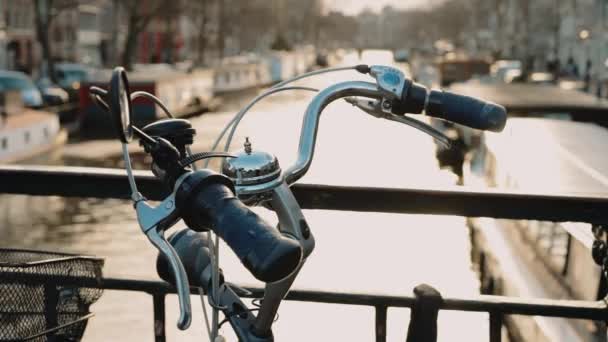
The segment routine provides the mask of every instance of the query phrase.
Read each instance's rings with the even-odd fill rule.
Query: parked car
[[[535,72],[529,75],[527,82],[530,83],[542,85],[553,85],[556,83],[555,76],[554,74],[547,72]]]
[[[43,99],[40,91],[29,76],[21,72],[13,71],[0,71],[0,88],[3,91],[20,91],[22,99],[24,105],[31,108],[38,108],[43,106]]]
[[[409,62],[409,51],[406,49],[399,49],[394,52],[394,61],[397,62]]]
[[[498,60],[491,65],[490,69],[491,75],[499,81],[506,83],[510,83],[522,75],[522,65],[521,61],[517,60]]]
[[[69,96],[68,92],[52,82],[50,79],[45,77],[46,78],[39,78],[36,84],[42,95],[44,103],[51,106],[63,104],[69,102]]]
[[[58,85],[69,93],[69,101],[74,101],[78,100],[80,85],[89,79],[90,70],[83,65],[75,63],[57,63],[55,66],[55,71]]]

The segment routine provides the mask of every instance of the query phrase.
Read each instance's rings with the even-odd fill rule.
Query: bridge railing
[[[572,221],[599,224],[608,222],[608,198],[564,193],[529,193],[486,190],[472,190],[461,187],[433,189],[382,188],[331,186],[327,185],[297,184],[291,188],[303,209],[347,210],[351,211],[447,215],[512,219],[529,219],[547,221]],[[85,197],[128,199],[130,190],[124,169],[110,169],[70,167],[0,166],[0,193],[42,196]],[[489,316],[489,336],[491,342],[501,341],[501,332],[504,316],[510,314],[534,316],[544,316],[603,321],[608,321],[608,304],[604,301],[591,301],[536,299],[481,295],[474,298],[439,298],[432,310],[434,319],[438,310],[450,310],[487,312]],[[286,300],[322,303],[370,306],[375,309],[375,325],[376,341],[386,341],[387,311],[388,307],[406,307],[414,310],[425,298],[418,296],[389,296],[383,295],[294,290],[289,293]],[[173,287],[164,282],[106,278],[87,285],[112,290],[145,292],[151,295],[154,303],[155,341],[165,341],[165,296],[176,292]],[[137,171],[136,176],[139,190],[149,199],[161,200],[166,191],[150,172]],[[263,288],[249,288],[250,293],[246,297],[263,297]],[[437,324],[422,319],[419,324]],[[78,281],[73,279],[59,279],[63,282]]]

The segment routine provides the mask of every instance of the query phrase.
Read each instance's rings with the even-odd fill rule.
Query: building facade
[[[106,0],[97,1],[83,1],[79,4],[63,10],[54,19],[49,29],[49,37],[51,49],[51,54],[55,60],[60,61],[76,62],[98,66],[102,64],[104,52],[104,41],[108,41],[109,33],[101,22],[111,10],[110,1]],[[33,0],[0,0],[0,69],[17,70],[36,75],[41,72],[42,62],[42,55],[35,28],[35,9]]]
[[[545,70],[548,61],[557,59],[563,67],[570,59],[574,62],[581,75],[585,73],[589,62],[591,63],[591,70],[595,78],[605,77],[607,73],[606,62],[608,55],[608,24],[607,20],[608,0],[493,0],[496,9],[492,12],[493,19],[489,28],[496,43],[497,50],[502,58],[529,59],[534,70]]]

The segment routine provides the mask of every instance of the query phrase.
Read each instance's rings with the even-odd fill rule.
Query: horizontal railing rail
[[[523,298],[489,295],[479,295],[468,298],[444,297],[438,306],[438,310],[478,312],[487,312],[490,316],[490,342],[500,341],[500,335],[495,332],[502,327],[504,315],[510,314],[532,316],[538,315],[543,316],[576,319],[587,319],[597,321],[608,321],[608,303],[604,301],[557,300],[533,298]],[[106,278],[96,279],[65,276],[48,276],[36,274],[12,273],[8,275],[2,272],[1,276],[7,276],[14,281],[29,283],[55,283],[82,287],[99,288],[107,290],[145,292],[151,295],[153,299],[156,341],[165,341],[165,297],[169,294],[176,294],[176,289],[171,285],[162,281],[115,278]],[[285,299],[291,301],[299,301],[330,304],[368,306],[375,308],[376,326],[376,341],[386,341],[386,316],[388,307],[412,308],[421,300],[414,296],[401,296],[361,293],[347,293],[311,290],[295,290],[290,291]],[[257,287],[240,287],[248,292],[240,295],[244,298],[262,298],[264,294],[264,289]],[[191,293],[198,296],[198,288],[191,288]]]
[[[299,203],[305,209],[345,210],[351,211],[421,214],[452,215],[470,217],[485,217],[511,219],[524,219],[563,222],[567,221],[603,224],[608,223],[608,194],[586,195],[567,193],[530,193],[496,190],[482,190],[456,186],[434,189],[356,187],[306,184],[295,184],[292,188]],[[45,196],[84,197],[129,199],[129,188],[125,171],[120,169],[77,167],[19,166],[0,166],[0,193]],[[136,171],[138,189],[150,200],[161,200],[166,193],[161,183],[149,171]]]
[[[604,301],[557,300],[533,298],[523,298],[489,295],[481,295],[469,298],[455,298],[445,297],[437,309],[441,310],[456,311],[485,312],[489,313],[489,342],[502,342],[502,335],[501,331],[504,320],[504,315],[510,314],[530,316],[540,316],[601,321],[608,321],[608,304]],[[344,305],[371,306],[375,311],[375,333],[377,342],[385,342],[387,327],[387,311],[389,307],[413,308],[420,299],[413,296],[397,296],[373,294],[344,293],[325,291],[299,290],[295,289],[289,292],[284,300]],[[136,291],[149,293],[153,297],[155,336],[157,342],[165,341],[165,295],[177,293],[175,288],[165,282],[124,279],[105,278],[99,286],[108,290]],[[250,293],[240,296],[244,298],[262,298],[264,294],[264,288],[243,287]],[[192,294],[198,294],[194,288]]]

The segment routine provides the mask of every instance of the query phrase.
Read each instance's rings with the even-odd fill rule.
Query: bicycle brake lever
[[[387,113],[383,111],[381,107],[381,103],[379,100],[365,99],[354,97],[347,97],[343,99],[349,103],[370,115],[379,118],[384,118]]]
[[[169,262],[175,279],[175,284],[177,291],[180,309],[180,315],[177,325],[180,330],[185,330],[190,326],[192,315],[190,297],[189,283],[185,269],[173,247],[169,243],[164,236],[164,231],[173,225],[177,220],[174,195],[172,194],[155,207],[151,206],[144,200],[137,201],[135,205],[138,221],[141,229],[151,243],[155,246],[158,251],[164,255]]]
[[[429,125],[425,123],[411,118],[404,115],[389,114],[384,117],[385,119],[405,124],[417,129],[433,137],[437,141],[442,144],[445,148],[450,149],[453,144],[450,138],[438,130]]]
[[[180,316],[178,319],[177,325],[180,330],[184,330],[190,327],[192,315],[190,299],[190,293],[189,284],[186,272],[176,252],[166,239],[162,233],[155,230],[150,230],[146,235],[151,243],[164,255],[169,262],[175,278],[175,284],[177,291],[180,310]]]
[[[451,139],[441,132],[426,123],[413,119],[404,115],[398,115],[390,113],[390,107],[385,110],[382,108],[383,104],[389,102],[378,100],[364,99],[352,97],[344,99],[349,103],[367,113],[378,118],[382,118],[408,125],[421,131],[431,136],[444,146],[446,148],[451,148],[452,144]]]

